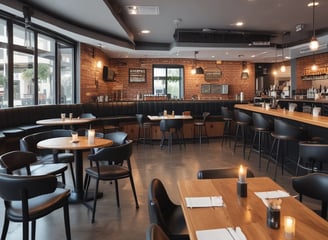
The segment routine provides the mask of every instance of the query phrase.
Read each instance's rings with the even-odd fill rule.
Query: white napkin
[[[224,205],[223,201],[222,196],[211,196],[207,197],[187,197],[185,198],[187,207],[193,208],[194,207],[223,207]]]
[[[266,207],[269,207],[270,204],[269,203],[270,201],[268,200],[273,199],[278,199],[291,196],[290,195],[290,194],[284,191],[280,190],[278,190],[274,191],[260,192],[255,192],[256,195],[262,200]]]
[[[264,199],[281,198],[288,197],[290,196],[290,194],[284,191],[280,190],[276,190],[276,191],[257,192],[255,192],[255,193],[259,198]]]
[[[241,229],[238,226],[238,231],[233,229],[234,228],[226,228],[214,229],[202,230],[196,231],[196,235],[198,240],[219,240],[217,239],[224,240],[247,240],[246,236],[242,233]]]

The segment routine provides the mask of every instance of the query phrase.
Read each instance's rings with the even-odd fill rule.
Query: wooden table
[[[70,150],[74,152],[75,169],[76,185],[74,190],[71,194],[70,201],[73,202],[81,202],[83,195],[83,154],[82,156],[83,151],[88,149],[109,146],[113,144],[112,140],[100,138],[95,138],[94,144],[88,144],[88,138],[84,136],[79,136],[79,143],[72,143],[72,137],[64,137],[52,138],[41,141],[37,143],[37,147],[41,149],[49,149],[66,150]]]
[[[81,124],[89,123],[95,119],[91,118],[76,118],[68,119],[70,118],[65,118],[65,120],[63,120],[60,118],[53,118],[51,119],[44,119],[36,121],[36,124],[44,125],[57,126],[65,126],[69,125],[70,126],[74,125]]]
[[[268,177],[259,177],[257,178],[248,178],[248,198],[240,198],[237,196],[236,185],[237,179],[227,179],[195,180],[182,180],[178,181],[181,203],[188,228],[191,240],[196,240],[196,230],[200,230],[220,228],[233,227],[240,226],[248,240],[257,239],[261,240],[274,239],[284,239],[284,235],[283,216],[292,216],[296,218],[296,228],[295,239],[328,239],[328,222],[323,219],[296,199],[293,197],[282,198],[281,215],[281,226],[277,231],[266,226],[266,208],[261,199],[254,194],[254,192],[280,190],[284,189]],[[224,198],[225,207],[191,208],[186,208],[185,197],[220,196]]]
[[[152,121],[159,121],[164,119],[181,120],[188,120],[193,119],[193,117],[189,115],[177,115],[171,116],[173,115],[161,116],[154,116],[148,115],[147,117]]]
[[[266,110],[266,109],[259,106],[255,106],[252,104],[237,104],[233,107],[242,110],[261,113],[275,117],[283,118],[315,126],[326,128],[328,128],[328,117],[326,116],[322,116],[314,117],[312,114],[300,112],[289,112],[288,109],[282,110],[284,109],[272,109]]]

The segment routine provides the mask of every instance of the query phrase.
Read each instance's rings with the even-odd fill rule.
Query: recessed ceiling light
[[[238,26],[243,26],[245,24],[243,22],[239,21],[238,23],[237,21],[235,25]]]
[[[143,34],[148,34],[152,31],[145,29],[143,30],[141,30],[140,33]]]
[[[125,6],[126,10],[127,9],[128,14],[133,15],[159,15],[159,7],[157,6],[144,6],[128,5],[130,6]]]

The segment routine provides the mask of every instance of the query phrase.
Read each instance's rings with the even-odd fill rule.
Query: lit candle
[[[246,182],[246,178],[247,168],[242,166],[243,165],[240,165],[239,172],[239,182],[244,183]]]
[[[88,132],[88,144],[94,144],[95,138],[95,130],[93,129],[89,129]]]
[[[285,216],[284,219],[284,229],[285,237],[288,239],[292,239],[294,237],[295,233],[295,223],[296,221],[294,217],[289,216]]]

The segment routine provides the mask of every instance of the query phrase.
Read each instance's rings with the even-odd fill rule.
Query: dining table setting
[[[328,239],[328,222],[288,193],[284,189],[271,179],[267,177],[256,177],[246,179],[247,195],[241,195],[239,191],[237,178],[178,180],[178,187],[180,195],[180,200],[191,240],[242,240],[259,239],[263,240],[286,239]]]

